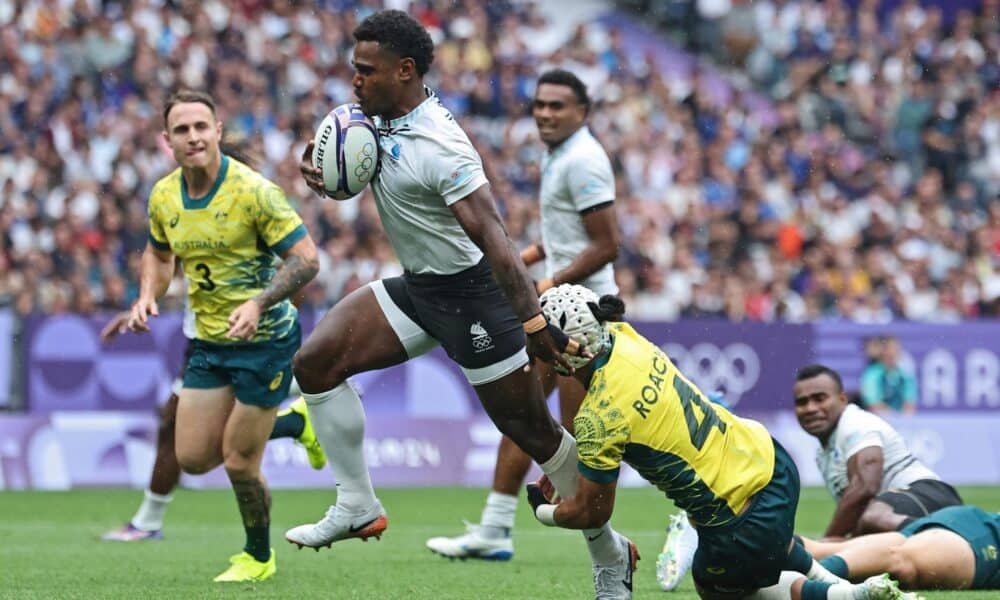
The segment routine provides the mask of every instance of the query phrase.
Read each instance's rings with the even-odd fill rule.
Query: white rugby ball
[[[313,166],[321,169],[326,195],[340,201],[359,195],[377,172],[379,156],[378,131],[373,121],[362,112],[359,104],[348,103],[337,107],[324,118],[316,132],[312,160]]]

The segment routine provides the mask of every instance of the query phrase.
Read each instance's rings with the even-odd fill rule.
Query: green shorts
[[[294,328],[287,336],[271,341],[225,344],[215,343],[196,339],[191,342],[191,353],[186,365],[183,377],[184,388],[209,389],[231,385],[234,389],[237,400],[243,403],[269,408],[279,404],[287,397],[292,378],[291,359],[301,344],[301,331],[297,320]]]
[[[742,593],[746,596],[757,589],[776,584],[788,559],[788,550],[793,535],[795,517],[800,491],[799,473],[792,459],[777,441],[773,441],[775,453],[775,464],[771,481],[751,498],[749,507],[733,521],[714,527],[698,527],[699,544],[693,560],[692,575],[696,583],[703,588],[725,594]]]
[[[1000,589],[1000,528],[1000,514],[986,512],[975,506],[965,505],[943,508],[917,520],[900,530],[901,535],[909,537],[927,529],[936,528],[943,528],[958,534],[970,545],[975,555],[975,574],[971,589]]]

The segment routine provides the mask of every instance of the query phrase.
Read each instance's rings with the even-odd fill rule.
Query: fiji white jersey
[[[894,489],[905,488],[915,481],[923,479],[940,479],[937,475],[911,454],[900,434],[878,416],[850,403],[844,410],[833,433],[828,440],[826,447],[821,446],[817,452],[817,463],[829,492],[839,502],[848,485],[847,464],[850,458],[864,448],[881,447],[883,454],[883,474],[879,493]]]
[[[480,158],[464,131],[431,91],[427,90],[428,98],[408,114],[393,120],[375,119],[380,135],[381,167],[372,185],[376,204],[387,235],[403,268],[410,273],[452,274],[476,265],[484,255],[467,235],[448,207],[487,183]]]
[[[615,201],[615,186],[611,163],[605,151],[585,125],[543,157],[540,191],[541,220],[546,276],[551,277],[557,272],[567,267],[590,243],[580,212],[601,204]],[[608,264],[584,280],[575,282],[590,289],[599,295],[617,293],[612,264]]]

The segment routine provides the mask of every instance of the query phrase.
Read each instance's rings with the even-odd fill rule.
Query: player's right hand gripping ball
[[[358,104],[344,104],[334,109],[323,119],[315,135],[312,162],[313,166],[322,170],[325,195],[338,200],[345,200],[360,194],[376,174],[379,162],[379,148],[378,131],[374,122],[364,114]]]

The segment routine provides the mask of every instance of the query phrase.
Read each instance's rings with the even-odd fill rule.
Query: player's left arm
[[[528,485],[528,498],[539,521],[547,525],[553,525],[569,529],[597,529],[609,521],[613,512],[617,483],[617,478],[603,483],[596,482],[578,474],[577,479],[577,493],[572,497],[552,502],[554,490],[546,475],[536,483]]]
[[[616,259],[619,251],[620,237],[613,202],[608,201],[581,211],[582,221],[589,240],[587,247],[573,259],[569,265],[549,278],[538,281],[538,292],[542,293],[549,288],[565,283],[576,283],[588,277]]]
[[[526,268],[514,246],[500,217],[488,185],[482,185],[460,200],[448,205],[470,239],[481,249],[490,265],[497,280],[520,320],[526,324],[529,356],[553,363],[558,363],[572,373],[572,368],[561,354],[565,347],[557,344],[550,330],[544,326],[534,331],[530,331],[527,327],[542,315],[537,293]]]
[[[881,446],[869,446],[858,451],[847,460],[848,485],[839,501],[832,519],[825,533],[825,537],[842,537],[854,532],[862,515],[881,487],[883,472],[884,454]]]
[[[258,295],[239,306],[228,318],[230,327],[227,336],[238,339],[251,339],[256,334],[261,314],[270,307],[292,296],[314,278],[319,269],[318,253],[314,242],[302,223],[301,219],[290,206],[283,191],[276,185],[261,187],[256,196],[256,225],[264,243],[284,260],[268,284]]]

